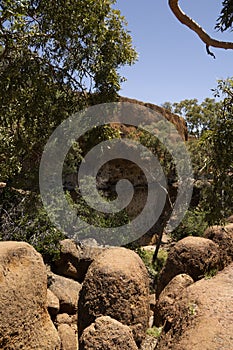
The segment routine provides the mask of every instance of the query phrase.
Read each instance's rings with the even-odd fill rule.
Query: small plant
[[[157,258],[154,264],[155,268],[158,274],[161,270],[165,264],[168,256],[168,252],[165,250],[161,248],[160,247]]]
[[[188,236],[202,236],[205,230],[208,226],[208,224],[205,220],[205,212],[201,211],[197,209],[191,209],[186,212],[186,213],[182,221],[178,227],[172,232],[172,238],[177,241]]]
[[[135,252],[138,254],[144,263],[148,271],[150,277],[153,278],[157,275],[157,272],[154,265],[152,259],[153,261],[153,255],[154,251],[152,249],[151,251],[143,249],[144,248],[136,248]]]
[[[0,208],[0,241],[24,241],[32,245],[37,251],[41,253],[46,262],[56,260],[60,254],[59,247],[59,241],[65,238],[65,236],[62,232],[55,228],[48,218],[46,210],[44,209],[39,195],[35,193],[28,191],[17,190],[9,188],[5,188],[2,194],[2,204]]]
[[[159,338],[161,334],[163,327],[159,327],[153,326],[152,328],[148,328],[146,332],[146,334],[156,338]]]
[[[149,251],[142,248],[136,248],[135,252],[140,256],[144,263],[148,271],[148,273],[152,281],[151,286],[151,292],[154,292],[155,281],[156,281],[161,270],[164,265],[165,265],[167,258],[168,252],[163,249],[159,249],[159,252],[156,260],[153,264],[153,260],[154,250],[149,250]]]
[[[189,309],[189,313],[191,316],[195,316],[197,313],[197,304],[193,303],[190,303],[189,306],[188,311]]]
[[[205,273],[204,276],[205,279],[210,279],[216,275],[218,271],[219,270],[215,268],[214,270],[214,268],[210,270]]]

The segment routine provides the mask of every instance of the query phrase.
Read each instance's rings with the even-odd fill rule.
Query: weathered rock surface
[[[48,310],[50,315],[53,316],[59,313],[60,306],[59,300],[54,293],[52,293],[48,288],[47,291],[47,304]]]
[[[84,329],[94,322],[97,317],[102,316],[110,316],[128,326],[133,330],[134,337],[137,343],[140,343],[148,326],[149,316],[149,281],[147,271],[144,264],[137,254],[125,248],[110,248],[97,257],[89,268],[80,293],[78,315],[78,327],[79,335],[81,335]]]
[[[157,338],[153,336],[147,335],[146,335],[145,339],[143,339],[140,349],[141,350],[155,350],[156,348],[157,342]]]
[[[77,350],[78,348],[78,338],[77,333],[73,327],[70,324],[63,324],[63,323],[58,325],[58,333],[61,340],[61,349],[68,350]]]
[[[233,223],[233,215],[230,215],[226,220],[227,223]]]
[[[1,242],[0,245],[0,349],[5,350],[16,350],[20,349],[27,350],[53,350],[60,349],[60,339],[47,311],[47,279],[46,270],[41,257],[29,244],[22,242]]]
[[[214,226],[207,228],[204,234],[204,237],[209,239],[216,243],[219,246],[220,250],[220,260],[221,260],[220,264],[220,268],[223,268],[228,265],[233,261],[233,223],[231,223],[225,226]]]
[[[213,278],[200,280],[186,288],[184,293],[177,300],[169,316],[173,320],[167,328],[165,324],[166,333],[163,333],[159,341],[158,350],[232,350],[233,338],[233,264],[231,264]]]
[[[108,316],[103,316],[96,319],[95,322],[85,329],[80,339],[79,344],[79,349],[82,350],[137,350],[138,348],[134,340],[133,335],[131,330],[128,326],[124,325],[118,321]]]
[[[92,246],[83,244],[83,245],[76,244],[74,240],[69,239],[65,239],[60,242],[60,257],[55,263],[55,271],[57,274],[72,278],[80,282],[82,282],[84,278],[88,268],[94,259],[102,252],[103,248],[96,246]]]
[[[172,113],[168,110],[157,105],[151,103],[139,101],[139,100],[129,98],[120,96],[120,102],[128,102],[133,103],[152,109],[153,111],[158,113],[173,124],[183,139],[183,140],[187,140],[188,138],[188,134],[187,125],[185,119],[173,113]]]
[[[154,294],[150,294],[149,300],[150,306],[150,310],[154,312],[155,307],[156,303],[156,295]]]
[[[51,272],[47,272],[48,274],[48,289],[59,299],[60,309],[60,313],[76,314],[78,306],[78,301],[79,293],[81,289],[81,284],[78,282],[62,276],[57,275]]]
[[[55,321],[54,322],[58,331],[61,341],[61,349],[64,350],[77,350],[78,348],[78,341],[77,320],[77,314],[71,315],[65,314],[67,313],[57,314]]]
[[[194,283],[193,279],[188,275],[184,274],[179,274],[172,279],[163,290],[160,295],[155,307],[155,311],[154,315],[155,325],[159,326],[163,325],[165,320],[170,323],[173,321],[170,317],[169,315],[171,315],[171,310],[173,307],[176,299],[182,294],[183,290],[193,283]]]
[[[207,274],[213,270],[219,269],[220,263],[219,248],[217,244],[210,240],[202,237],[187,237],[179,241],[178,241],[170,251],[165,265],[162,270],[158,281],[156,293],[157,299],[166,285],[170,282],[172,278],[179,274],[185,273],[192,277],[194,281],[202,278]]]
[[[55,321],[56,326],[60,325],[61,324],[75,325],[75,329],[77,329],[77,314],[71,315],[65,313],[61,313],[57,315]]]

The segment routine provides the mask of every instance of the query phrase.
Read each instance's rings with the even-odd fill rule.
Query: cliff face
[[[134,152],[134,146],[129,146],[128,154],[130,158],[124,157],[122,157],[116,153],[111,153],[112,159],[102,166],[97,175],[97,187],[106,197],[110,198],[116,196],[116,185],[120,179],[128,179],[133,186],[134,194],[132,200],[125,209],[130,220],[133,220],[138,217],[143,210],[146,204],[148,196],[148,186],[147,179],[141,168],[136,163],[126,160],[131,159],[130,154]],[[135,243],[137,245],[155,244],[156,238],[163,230],[167,220],[170,216],[172,209],[170,200],[175,203],[177,189],[176,178],[172,169],[171,168],[166,180],[167,184],[166,189],[168,191],[170,198],[166,200],[162,213],[156,223],[147,233],[142,235]],[[188,135],[186,123],[184,119],[159,106],[150,103],[146,103],[125,97],[119,97],[119,102],[126,102],[140,105],[144,107],[149,108],[158,113],[172,123],[173,123],[184,142],[188,139]],[[125,139],[133,134],[137,137],[136,127],[117,123],[112,123],[111,126],[120,131],[122,139]],[[149,218],[154,215],[161,202],[161,199],[158,195],[158,203],[151,207],[146,212],[148,216],[145,217],[145,221],[149,223]],[[74,180],[77,181],[77,174],[74,174]],[[65,179],[70,181],[71,177]],[[154,186],[157,182],[153,180]]]
[[[134,190],[134,195],[132,200],[125,210],[131,220],[136,218],[142,211],[146,203],[148,195],[148,187],[147,180],[143,172],[137,164],[127,161],[124,159],[113,159],[102,167],[100,173],[99,171],[97,180],[103,187],[98,188],[104,191],[106,194],[114,190],[116,183],[122,178],[127,179],[133,184]],[[172,212],[171,204],[170,200],[174,203],[176,199],[177,191],[177,185],[174,181],[174,174],[172,171],[167,179],[167,188],[170,198],[166,200],[163,210],[159,218],[155,224],[150,230],[135,241],[135,245],[144,245],[156,243],[158,235],[162,232]],[[170,111],[156,105],[124,97],[120,97],[118,102],[127,102],[137,104],[149,108],[158,113],[175,125],[184,142],[188,140],[188,134],[186,122],[183,118],[170,112]],[[131,126],[120,124],[122,125],[112,125],[112,126],[120,129],[122,138],[126,138],[127,136],[136,131],[136,128]],[[155,212],[157,208],[151,207],[147,215],[151,216]],[[144,218],[147,222],[147,217]]]
[[[188,134],[187,125],[184,119],[184,118],[172,113],[168,110],[154,104],[140,101],[138,100],[120,96],[119,98],[119,102],[128,102],[140,105],[151,109],[154,111],[159,113],[169,121],[173,123],[184,141],[188,141]]]

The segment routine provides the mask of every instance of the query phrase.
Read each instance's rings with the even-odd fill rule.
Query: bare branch
[[[202,41],[206,44],[206,47],[207,53],[215,58],[214,53],[210,52],[209,47],[213,47],[227,49],[233,49],[233,42],[229,42],[221,41],[211,38],[199,24],[197,23],[182,11],[178,4],[179,0],[168,0],[169,6],[171,10],[176,17],[180,22],[188,27],[197,34]]]

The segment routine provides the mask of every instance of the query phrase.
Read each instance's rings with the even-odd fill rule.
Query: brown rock
[[[58,314],[60,307],[59,300],[54,293],[52,293],[48,288],[47,290],[47,304],[48,310],[50,315],[53,316],[57,314]]]
[[[170,325],[170,329],[165,325],[166,332],[163,332],[159,340],[157,350],[217,350],[222,349],[227,350],[231,350],[233,342],[233,277],[233,263],[210,279],[203,279],[189,286],[181,296],[176,301],[173,309],[171,309],[171,317],[173,321]]]
[[[183,290],[193,283],[194,283],[193,279],[188,275],[184,274],[179,274],[173,278],[163,290],[160,295],[158,300],[157,301],[155,309],[155,322],[156,326],[160,326],[163,325],[165,320],[168,322],[172,322],[173,320],[168,316],[171,315],[171,310],[173,307],[176,299],[182,294]]]
[[[158,299],[158,297],[166,285],[170,282],[172,278],[179,274],[185,273],[192,277],[194,281],[203,278],[206,274],[215,269],[219,269],[220,265],[219,248],[217,244],[210,240],[202,237],[186,237],[176,243],[169,253],[166,263],[161,272],[158,281],[156,293]]]
[[[233,223],[233,215],[230,215],[226,220],[227,223]]]
[[[183,139],[184,140],[188,140],[188,136],[187,125],[185,119],[173,113],[166,109],[151,103],[139,101],[139,100],[129,98],[125,97],[120,97],[120,102],[128,102],[133,103],[152,109],[153,111],[158,113],[175,125],[176,128],[179,133]]]
[[[148,335],[146,335],[145,339],[143,339],[140,349],[141,350],[155,350],[156,348],[156,346],[158,341],[156,337]]]
[[[149,298],[150,308],[151,311],[154,311],[156,303],[156,295],[155,294],[151,294]]]
[[[84,245],[76,244],[74,240],[69,239],[65,239],[60,242],[60,258],[55,263],[55,272],[60,275],[70,277],[80,282],[83,281],[88,268],[92,262],[98,255],[98,254],[102,252],[103,248],[96,246]]]
[[[66,313],[61,313],[63,314],[58,314],[56,317],[55,323],[58,325],[61,324],[66,324],[70,325],[76,321],[77,321],[77,316],[75,320],[74,321],[73,316],[76,316],[74,315],[69,315]]]
[[[77,309],[79,293],[81,289],[81,284],[76,281],[57,275],[51,272],[48,272],[48,287],[51,292],[59,299],[60,307],[60,313],[76,314],[77,310]]]
[[[49,350],[60,350],[60,339],[47,311],[47,279],[46,270],[41,255],[35,251],[35,249],[28,244],[23,242],[0,242],[0,282],[1,286],[0,291],[0,349],[5,350],[13,349],[34,350],[32,349]]]
[[[129,327],[122,324],[116,320],[108,316],[103,316],[96,319],[95,322],[85,329],[80,339],[79,344],[79,349],[82,350],[137,350],[138,348],[133,338],[132,330]]]
[[[204,234],[204,237],[209,239],[216,243],[219,246],[220,250],[220,258],[221,262],[220,267],[221,269],[230,264],[233,260],[233,223],[231,223],[225,226],[214,226],[207,228]]]
[[[141,168],[134,163],[126,159],[120,159],[118,154],[110,161],[104,164],[99,171],[97,177],[97,186],[100,191],[103,191],[104,195],[110,197],[115,195],[115,186],[119,179],[127,179],[134,185],[134,195],[126,209],[127,216],[132,220],[139,215],[145,206],[147,200],[148,184],[144,173]],[[146,103],[137,100],[119,96],[119,102],[123,102],[132,103],[136,109],[132,115],[136,124],[141,124],[143,114],[143,123],[150,124],[155,121],[157,115],[159,117],[159,121],[163,120],[167,120],[173,124],[184,142],[188,139],[187,125],[184,119],[159,106],[150,103]],[[132,237],[132,241],[135,247],[139,247],[143,245],[153,244],[157,243],[158,236],[163,230],[170,216],[173,209],[171,205],[176,200],[178,187],[176,181],[175,173],[171,170],[168,176],[168,188],[169,198],[164,205],[164,209],[160,217],[157,221],[145,234]],[[140,132],[135,126],[118,123],[111,123],[111,127],[119,131],[122,139],[126,139],[128,136],[137,135],[136,137],[141,137]],[[77,194],[75,197],[74,190],[78,183],[78,178],[77,174],[71,174],[65,179],[71,186],[71,196],[75,202],[77,199]],[[154,216],[155,207],[151,206],[151,213],[148,209],[143,215]],[[168,138],[177,140],[177,132],[173,133],[171,131],[172,137]],[[129,147],[128,151],[130,155],[134,147]],[[83,144],[84,148],[85,142],[83,139]],[[154,130],[157,129],[155,124]],[[148,221],[145,216],[145,221]]]
[[[147,271],[143,262],[136,253],[124,248],[111,248],[102,253],[91,265],[84,281],[79,300],[78,321],[79,323],[78,328],[80,336],[84,329],[94,322],[96,318],[103,315],[107,315],[129,326],[133,331],[136,342],[140,343],[148,326],[149,316],[149,281]]]
[[[61,341],[61,349],[64,350],[77,350],[78,348],[78,338],[77,333],[74,329],[74,328],[67,324],[59,324],[58,327],[58,333],[60,337]]]

